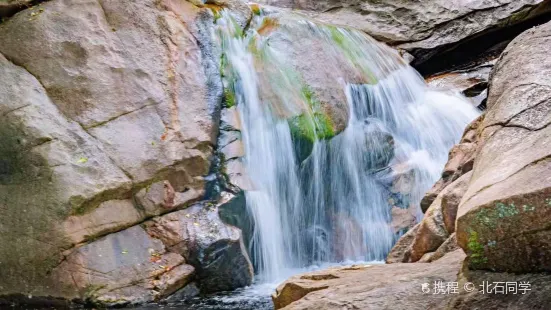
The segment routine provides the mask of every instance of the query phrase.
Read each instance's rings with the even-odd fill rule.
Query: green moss
[[[244,33],[242,28],[241,27],[233,17],[230,17],[230,22],[234,30],[233,35],[236,38],[240,38],[244,36]]]
[[[309,113],[304,113],[289,120],[290,129],[293,137],[299,137],[314,142],[318,140],[330,139],[335,136],[335,132],[333,128],[333,124],[330,118],[322,111],[320,102],[315,97],[314,92],[307,86],[302,87],[302,95],[307,104],[310,109]]]
[[[216,21],[221,18],[221,14],[220,14],[219,10],[215,9],[216,8],[211,8],[211,10],[214,16],[215,21]]]
[[[319,113],[314,113],[311,115],[304,113],[300,115],[289,119],[289,123],[291,131],[293,137],[301,137],[302,139],[306,139],[312,142],[323,139],[329,139],[334,136],[334,132],[331,120],[325,114]]]
[[[262,15],[262,10],[259,4],[253,3],[254,4],[250,4],[250,6],[251,10],[254,15],[258,16]]]
[[[510,26],[521,22],[527,19],[531,12],[531,9],[527,8],[528,9],[523,9],[519,11],[513,13],[506,19],[500,23],[500,27]]]
[[[306,104],[308,111],[287,120],[288,121],[295,149],[295,153],[299,162],[303,160],[309,156],[313,148],[314,142],[321,140],[328,140],[332,138],[336,135],[333,123],[330,117],[323,110],[321,104],[317,99],[313,91],[306,85],[301,88],[301,98]]]
[[[339,47],[343,48],[343,49],[347,47],[345,43],[345,37],[343,33],[337,27],[333,26],[328,26],[329,31],[332,39]]]
[[[97,293],[101,290],[107,286],[105,285],[89,285],[85,287],[83,291],[83,296],[84,296],[86,300],[94,299],[97,298]]]
[[[489,228],[493,229],[497,228],[501,220],[517,216],[522,212],[531,212],[535,210],[534,206],[527,205],[523,205],[522,208],[517,208],[513,202],[508,204],[501,202],[496,202],[493,208],[489,207],[481,208],[476,214],[476,222],[481,225]]]
[[[478,233],[474,231],[470,231],[468,242],[467,246],[470,252],[469,258],[470,260],[471,265],[475,267],[486,263],[487,259],[484,254],[484,247],[479,241]]]
[[[225,72],[228,66],[228,64],[227,55],[224,53],[223,52],[220,58],[220,62],[219,67],[221,77],[223,78],[226,76],[226,72]]]
[[[225,88],[224,91],[224,107],[229,108],[230,108],[236,105],[236,100],[234,92],[230,89],[229,88]]]
[[[325,25],[330,38],[335,44],[351,63],[353,65],[361,69],[366,76],[367,80],[366,83],[375,84],[378,80],[372,72],[365,60],[365,53],[362,49],[362,45],[357,42],[358,38],[348,29],[331,25]]]

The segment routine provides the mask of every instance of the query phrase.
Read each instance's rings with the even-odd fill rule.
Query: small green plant
[[[467,245],[470,252],[470,263],[475,266],[483,264],[487,262],[487,258],[484,255],[484,247],[479,241],[478,233],[474,231],[471,231],[469,235],[468,243]]]
[[[224,88],[224,107],[229,108],[230,108],[236,105],[236,100],[234,92],[228,88]]]

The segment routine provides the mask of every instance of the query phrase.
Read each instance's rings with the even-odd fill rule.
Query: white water
[[[391,228],[390,199],[399,200],[402,207],[414,206],[420,218],[419,203],[423,195],[440,176],[450,148],[458,141],[466,125],[477,116],[478,111],[461,97],[429,88],[415,70],[404,63],[394,52],[361,33],[345,29],[332,28],[302,20],[294,21],[292,28],[288,40],[299,39],[303,36],[315,36],[331,54],[347,53],[347,57],[365,76],[365,80],[374,80],[373,84],[348,84],[344,78],[335,78],[334,85],[340,85],[347,98],[350,118],[344,131],[330,140],[317,139],[310,156],[302,162],[298,161],[288,120],[290,116],[306,113],[316,113],[302,93],[301,74],[288,69],[285,53],[278,49],[280,40],[258,35],[255,26],[263,23],[262,17],[256,17],[250,31],[244,36],[240,35],[230,17],[224,13],[218,22],[220,42],[231,76],[235,81],[233,86],[242,124],[242,137],[246,150],[245,162],[254,190],[246,192],[247,207],[255,223],[252,256],[260,280],[266,283],[274,283],[307,266],[331,262],[383,260],[398,236]],[[406,180],[407,193],[396,194],[391,187],[400,178]],[[340,47],[335,42],[335,34],[339,38]],[[316,122],[313,117],[308,121]]]

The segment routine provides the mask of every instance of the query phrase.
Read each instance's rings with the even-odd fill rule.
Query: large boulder
[[[549,125],[551,121],[551,65],[548,55],[551,44],[551,22],[525,32],[509,45],[493,71],[488,102],[488,110],[480,129],[480,144],[469,187],[460,204],[456,224],[457,243],[469,254],[469,268],[519,272],[551,271],[551,236],[549,232],[551,220],[551,180],[549,176],[551,172],[551,129]]]
[[[241,231],[235,227],[224,224],[220,219],[217,206],[206,207],[203,205],[196,205],[185,210],[172,213],[153,220],[144,224],[149,234],[163,241],[164,245],[172,252],[180,254],[191,264],[196,268],[201,291],[205,292],[226,291],[250,285],[253,279],[253,269],[243,242]]]
[[[80,210],[92,205],[100,210],[102,202],[127,196],[132,186],[131,180],[108,156],[97,142],[76,123],[68,120],[59,111],[37,79],[22,68],[13,64],[0,55],[0,157],[0,257],[2,285],[2,294],[27,292],[39,295],[50,270],[62,260],[62,252],[76,243],[84,241],[82,231],[93,237],[86,227],[80,227],[71,216],[81,214]],[[102,219],[110,223],[109,227],[95,226],[96,231],[118,229],[127,225],[132,216],[125,218]]]
[[[211,37],[215,17],[211,9],[217,5],[227,6],[236,19],[247,23],[252,13],[247,6],[234,1],[221,1],[202,8],[187,1],[52,0],[20,12],[0,23],[0,233],[0,295],[49,296],[110,304],[114,297],[122,303],[162,298],[183,287],[191,273],[181,254],[167,253],[166,272],[154,273],[159,285],[143,284],[151,279],[152,266],[129,276],[138,265],[147,265],[149,247],[164,256],[163,244],[143,232],[139,224],[152,217],[180,210],[205,197],[205,177],[209,172],[218,130],[222,88],[219,66],[219,54]],[[68,289],[59,275],[68,275],[78,282]],[[123,293],[118,289],[131,284]],[[90,268],[98,271],[89,277]],[[237,229],[232,236],[241,235]],[[247,281],[235,280],[246,285]]]
[[[347,126],[349,109],[344,84],[335,82],[340,80],[355,84],[374,83],[383,78],[398,66],[392,68],[376,61],[377,54],[383,46],[374,40],[355,30],[346,28],[338,28],[283,9],[265,10],[263,17],[253,19],[250,26],[251,31],[245,35],[253,58],[254,69],[259,73],[259,98],[268,103],[278,117],[289,119],[291,130],[310,138],[315,134],[320,138],[330,138],[343,130]],[[232,69],[229,65],[223,73],[227,81],[227,89],[230,93],[239,87],[239,78],[232,73]],[[305,114],[310,114],[316,121],[316,128],[311,128]],[[389,54],[394,55],[399,62],[404,63],[395,51],[388,49]]]
[[[435,251],[438,247],[448,239],[449,234],[444,225],[444,221],[442,211],[442,200],[445,192],[442,192],[436,199],[429,208],[420,224],[412,243],[409,261],[412,262],[417,262],[427,253]]]
[[[298,162],[303,162],[310,154],[316,140],[329,140],[346,129],[350,118],[346,84],[373,84],[406,65],[397,52],[383,45],[361,32],[350,28],[338,28],[283,9],[272,9],[266,11],[253,19],[243,39],[251,56],[246,67],[256,70],[258,81],[258,100],[267,105],[276,117],[288,121],[293,141],[293,145]],[[232,67],[239,62],[226,60],[236,55],[223,55],[223,72],[227,108],[228,114],[241,99],[244,81],[243,67]],[[372,149],[372,144],[377,144],[378,163],[382,166],[388,163],[393,152],[393,144],[388,135],[382,133],[366,135],[365,147]],[[243,153],[238,140],[225,147],[224,154],[233,167],[239,167],[239,161],[234,159]],[[231,26],[224,32],[228,38],[222,36],[221,45],[229,45],[234,36],[242,34],[232,32]],[[396,57],[396,62],[380,62],[380,52]],[[224,140],[234,139],[235,134],[224,130]]]

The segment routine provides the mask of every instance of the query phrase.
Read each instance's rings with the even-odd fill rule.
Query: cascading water
[[[241,33],[228,13],[222,12],[218,22],[218,36],[223,55],[222,64],[227,94],[236,104],[242,123],[242,137],[246,150],[245,163],[253,189],[246,192],[247,206],[255,224],[251,253],[259,276],[265,281],[275,281],[288,275],[287,270],[327,262],[383,260],[398,236],[390,225],[392,207],[411,208],[418,217],[422,215],[418,206],[422,196],[440,176],[450,148],[457,142],[464,128],[479,112],[459,96],[430,89],[421,77],[392,50],[359,32],[308,21],[296,16],[286,22],[265,16],[256,16],[246,34]],[[326,112],[326,107],[315,98],[316,93],[309,88],[285,51],[289,44],[305,37],[315,38],[319,49],[336,57],[345,58],[356,71],[357,81],[347,81],[345,76],[334,78],[333,87],[343,92],[348,108],[348,120],[344,130],[335,136],[335,126]],[[340,67],[338,63],[319,63],[319,66]],[[268,34],[277,29],[278,36]]]

